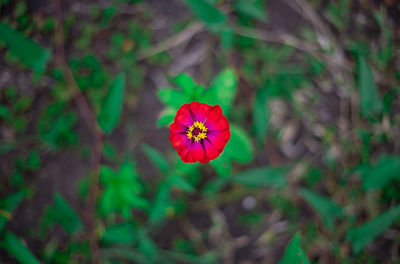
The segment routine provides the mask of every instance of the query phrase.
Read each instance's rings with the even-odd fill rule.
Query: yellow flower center
[[[201,141],[199,140],[203,139],[207,138],[206,133],[207,135],[207,129],[202,122],[195,121],[188,129],[187,132],[187,136],[190,140],[194,140],[196,142]]]

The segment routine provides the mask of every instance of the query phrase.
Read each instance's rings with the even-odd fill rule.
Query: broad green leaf
[[[163,110],[162,110],[159,116],[157,123],[158,128],[169,125],[173,122],[176,112],[176,110],[172,107],[167,107]]]
[[[157,168],[158,169],[162,172],[166,173],[169,169],[169,164],[163,154],[156,149],[146,144],[142,144],[142,149],[147,156]]]
[[[244,171],[239,172],[231,176],[231,181],[235,183],[242,184],[251,187],[264,187],[269,186],[278,187],[282,187],[286,186],[287,182],[286,177],[290,169],[289,167],[285,166],[274,167],[272,166],[262,167],[253,169],[249,169]]]
[[[159,256],[159,254],[157,246],[154,242],[148,235],[146,230],[142,228],[138,230],[139,242],[139,248],[140,252],[141,252],[151,260],[156,263],[158,262],[156,260]]]
[[[226,151],[228,150],[224,150],[222,154],[218,157],[210,162],[212,166],[216,171],[219,176],[225,178],[229,176],[232,170],[231,160],[228,152]],[[229,141],[228,144],[230,144]]]
[[[157,190],[154,200],[152,204],[151,210],[149,214],[150,222],[151,224],[155,224],[161,222],[166,216],[166,208],[172,205],[169,197],[170,195],[170,184],[167,182],[161,182],[158,187]]]
[[[227,185],[229,179],[222,178],[216,177],[218,178],[215,178],[209,182],[205,184],[201,191],[205,196],[210,196],[214,195]]]
[[[387,210],[382,214],[362,225],[361,226],[350,229],[347,234],[346,239],[351,245],[354,252],[357,253],[370,243],[387,229],[397,220],[400,218],[400,205]]]
[[[255,131],[255,133],[259,142],[263,142],[263,139],[267,132],[270,114],[269,109],[267,106],[266,102],[268,93],[267,89],[263,88],[257,92],[254,99],[253,108],[253,123]]]
[[[179,174],[175,174],[175,173],[171,175],[169,180],[173,186],[177,187],[182,190],[188,193],[192,193],[195,192],[196,189],[181,175]]]
[[[211,162],[212,167],[215,169],[218,175],[225,178],[228,177],[231,172],[232,168],[232,161],[235,161],[239,163],[246,163],[250,162],[253,158],[254,154],[254,148],[251,142],[250,138],[244,130],[239,127],[235,125],[231,124],[231,137],[221,155]]]
[[[180,73],[182,74],[178,74],[173,80],[176,85],[181,88],[184,93],[190,96],[192,96],[192,95],[196,88],[196,84],[192,77],[189,75],[185,73]]]
[[[381,99],[379,95],[377,86],[373,76],[372,71],[364,56],[359,54],[358,61],[358,83],[360,95],[360,106],[361,114],[365,117],[369,117],[381,113],[383,107]]]
[[[334,220],[343,216],[343,212],[342,208],[338,205],[331,199],[307,189],[301,188],[299,191],[299,193],[312,208],[319,214],[327,228],[331,230],[334,226]]]
[[[124,223],[124,224],[115,225],[113,226],[107,227],[104,234],[103,233],[102,241],[106,243],[127,244],[133,243],[134,242],[138,239],[136,230],[134,226],[132,224],[128,223]]]
[[[177,110],[182,104],[186,103],[190,103],[190,97],[189,97],[181,91],[174,89],[163,88],[163,89],[158,90],[157,95],[160,101],[167,105],[172,107]]]
[[[81,220],[79,216],[76,212],[58,192],[54,192],[54,202],[52,206],[48,210],[46,214],[47,219],[51,222],[56,222],[60,224],[65,230],[69,234],[73,234],[78,232],[83,231],[83,226]]]
[[[235,11],[244,16],[255,19],[262,20],[266,20],[267,16],[265,11],[261,6],[257,6],[257,5],[256,1],[242,0],[237,0],[234,5]]]
[[[222,49],[226,51],[230,51],[232,49],[233,43],[234,32],[232,29],[228,28],[228,29],[223,30],[220,32],[219,33],[220,41]]]
[[[111,85],[102,107],[98,120],[100,126],[103,131],[108,134],[112,132],[117,125],[122,111],[125,86],[125,73],[119,73]]]
[[[13,29],[9,26],[3,23],[0,23],[0,41],[4,43],[9,49],[12,55],[16,57],[23,63],[37,73],[42,73],[45,71],[47,62],[48,62],[51,56],[50,51],[44,48],[35,42],[25,36],[24,34]]]
[[[4,198],[0,201],[0,232],[3,230],[8,220],[12,219],[12,214],[13,212],[18,206],[26,195],[25,191],[21,190],[18,191]]]
[[[376,163],[367,169],[362,171],[363,187],[365,190],[369,190],[383,187],[391,181],[391,180],[398,179],[400,180],[400,155],[382,155]]]
[[[283,256],[279,263],[280,264],[310,264],[304,252],[301,247],[300,242],[300,236],[297,232],[287,247]]]
[[[192,13],[200,20],[205,23],[206,27],[213,32],[218,32],[228,27],[227,20],[226,16],[211,3],[209,1],[201,0],[186,0],[184,1],[189,8]]]
[[[219,104],[223,110],[224,115],[228,115],[237,92],[237,84],[238,82],[236,74],[233,69],[227,68],[219,73],[213,80],[211,84],[209,89],[207,89],[203,100],[207,103],[212,105]]]
[[[21,240],[12,233],[10,232],[6,232],[3,237],[3,239],[0,245],[6,251],[21,263],[24,264],[37,264],[41,263],[39,261],[31,252],[21,241]]]
[[[238,126],[231,124],[231,137],[226,147],[224,152],[226,152],[230,157],[233,160],[240,163],[245,163],[249,162],[253,159],[254,153],[254,148],[249,136],[243,129]]]

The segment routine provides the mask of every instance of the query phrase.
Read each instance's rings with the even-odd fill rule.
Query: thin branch
[[[182,31],[181,32],[166,39],[156,44],[152,47],[148,49],[141,51],[138,52],[137,60],[142,60],[162,52],[165,51],[169,50],[184,43],[188,41],[195,35],[200,32],[204,30],[204,28],[202,24],[198,22],[194,22],[188,26]]]
[[[65,61],[64,32],[63,33],[62,14],[62,0],[56,0],[55,14],[57,19],[56,30],[55,34],[57,50],[56,64],[63,69],[66,77],[66,82],[73,96],[73,99],[77,106],[79,111],[91,129],[93,134],[92,159],[91,163],[93,174],[91,178],[91,182],[89,192],[88,209],[85,213],[87,231],[89,236],[89,241],[92,259],[92,263],[99,264],[101,263],[100,249],[99,250],[98,240],[95,228],[95,218],[96,204],[99,185],[99,171],[101,155],[102,137],[102,133],[97,122],[95,115],[86,98],[80,90],[72,73]]]
[[[303,40],[297,38],[289,34],[278,32],[262,31],[255,29],[247,27],[239,26],[233,26],[236,34],[242,36],[260,40],[276,44],[287,45],[304,52],[316,56],[316,52],[318,51],[318,47],[312,43],[309,43]]]

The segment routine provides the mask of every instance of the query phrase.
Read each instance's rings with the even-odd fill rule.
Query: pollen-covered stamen
[[[207,135],[207,129],[202,122],[195,121],[188,129],[187,132],[187,137],[192,140],[196,142],[201,141],[199,140],[203,139],[207,138],[206,133]]]

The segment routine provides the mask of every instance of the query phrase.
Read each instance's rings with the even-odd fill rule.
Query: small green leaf
[[[228,27],[227,20],[226,16],[211,3],[209,1],[201,0],[184,0],[185,3],[198,19],[205,23],[206,27],[213,32],[218,32]]]
[[[214,79],[211,84],[209,89],[207,89],[203,100],[207,103],[212,105],[219,104],[223,110],[224,115],[228,115],[237,92],[237,84],[238,82],[237,77],[233,69],[227,68],[219,73]]]
[[[183,176],[179,174],[172,174],[170,177],[170,181],[173,186],[177,187],[182,190],[188,193],[192,193],[196,190]]]
[[[343,216],[343,212],[342,208],[338,205],[331,199],[327,197],[321,195],[305,188],[300,188],[299,193],[306,201],[321,217],[324,223],[328,229],[332,229],[334,226],[334,220]]]
[[[0,23],[0,41],[4,43],[10,50],[11,54],[19,59],[23,63],[27,66],[31,68],[35,73],[42,73],[45,71],[47,62],[48,62],[51,56],[50,51],[44,48],[35,42],[25,36],[23,33],[16,31],[9,26],[3,23]]]
[[[125,223],[123,224],[116,225],[108,227],[107,226],[105,233],[103,234],[102,241],[106,243],[126,244],[130,244],[138,240],[137,235],[136,228],[130,223]]]
[[[229,153],[231,159],[240,163],[245,163],[249,162],[253,159],[254,153],[254,148],[249,136],[243,129],[235,125],[231,125],[231,137],[226,147],[225,152]]]
[[[259,142],[263,142],[263,139],[267,132],[270,114],[269,109],[266,104],[267,96],[268,94],[267,89],[263,88],[258,91],[255,96],[253,106],[253,123],[255,131],[255,133]]]
[[[242,184],[251,187],[262,187],[269,186],[278,187],[282,187],[286,186],[287,182],[286,177],[290,169],[289,167],[285,166],[274,167],[270,166],[265,166],[267,167],[263,167],[242,171],[237,173],[231,176],[231,181],[235,183]]]
[[[181,88],[184,93],[190,96],[192,95],[195,90],[196,86],[196,84],[192,77],[189,75],[185,73],[180,73],[182,74],[178,74],[173,80],[176,85]]]
[[[364,190],[369,190],[383,187],[387,184],[392,180],[396,179],[400,179],[400,155],[382,155],[376,163],[367,169],[362,171],[363,185]]]
[[[41,161],[39,155],[37,151],[31,150],[29,153],[28,157],[24,160],[19,160],[18,164],[21,169],[28,171],[35,171],[39,169],[40,167]]]
[[[164,89],[160,89],[157,93],[157,95],[160,101],[169,106],[173,107],[174,109],[178,109],[182,104],[186,103],[190,103],[190,98],[185,94],[181,91],[174,89],[162,88]]]
[[[246,163],[250,162],[253,158],[254,154],[254,148],[251,142],[250,138],[244,130],[237,126],[231,124],[231,137],[226,146],[222,154],[217,158],[211,162],[212,167],[215,169],[218,175],[225,178],[228,177],[231,172],[232,168],[232,161],[235,161],[239,163]]]
[[[300,245],[300,236],[297,232],[287,247],[283,256],[279,263],[280,264],[308,264],[310,263]]]
[[[104,132],[108,134],[112,132],[117,125],[122,111],[125,86],[125,73],[120,73],[115,79],[111,85],[100,112],[98,119],[99,124],[101,128]]]
[[[351,245],[354,252],[357,253],[370,243],[377,237],[392,225],[396,220],[400,218],[400,205],[387,210],[382,214],[362,225],[361,226],[350,229],[347,234],[346,239]]]
[[[360,106],[361,114],[365,117],[370,117],[374,115],[380,114],[383,108],[381,99],[379,95],[377,86],[373,76],[372,71],[364,56],[359,54],[358,61],[358,84],[360,91]]]
[[[4,198],[0,201],[0,232],[3,230],[8,220],[10,220],[12,216],[13,211],[16,209],[26,195],[26,191],[20,190]]]
[[[41,263],[39,261],[31,252],[21,241],[21,240],[12,233],[10,232],[6,232],[3,237],[3,242],[2,240],[1,247],[3,248],[11,255],[21,263],[24,264],[37,264]]]
[[[166,173],[169,169],[169,164],[168,162],[161,152],[160,152],[156,149],[146,144],[142,144],[142,149],[147,156],[157,168],[158,169],[162,172]]]
[[[142,191],[143,187],[139,180],[139,176],[135,168],[135,164],[132,162],[122,162],[118,171],[115,171],[110,167],[103,165],[100,171],[100,181],[104,188],[100,198],[100,209],[102,214],[106,215],[119,212],[125,220],[131,219],[133,207],[138,209],[147,210],[150,205],[148,201],[140,195]]]
[[[58,192],[54,192],[54,204],[47,210],[46,214],[46,218],[51,222],[56,222],[60,224],[65,230],[68,234],[72,234],[83,231],[83,226],[81,220],[79,216],[76,212]]]
[[[211,161],[211,165],[216,171],[219,176],[225,178],[229,176],[232,170],[231,160],[227,150],[224,150],[222,154],[218,157],[215,159]]]
[[[167,182],[161,182],[158,187],[157,190],[154,200],[152,204],[151,210],[149,214],[150,222],[151,224],[155,224],[161,222],[166,216],[166,207],[171,206],[171,202],[169,197],[170,195],[170,184]]]
[[[234,5],[235,11],[244,16],[251,18],[260,20],[265,21],[267,17],[266,13],[263,9],[262,7],[256,5],[259,4],[254,1],[244,0],[237,0]]]
[[[173,122],[176,112],[176,110],[172,107],[167,107],[163,110],[162,110],[160,114],[157,122],[157,126],[160,127],[166,126],[171,124]]]

